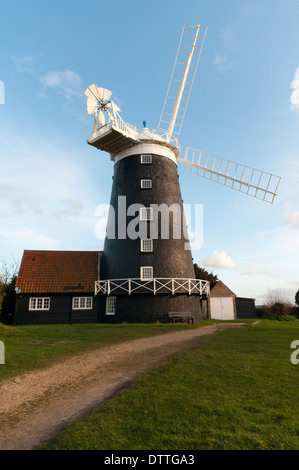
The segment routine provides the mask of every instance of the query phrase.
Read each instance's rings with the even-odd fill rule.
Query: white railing
[[[137,140],[138,139],[136,126],[126,123],[120,119],[116,118],[111,121],[96,129],[94,133],[93,138],[97,137],[102,136],[107,133],[113,128],[116,128],[121,131],[128,134]]]
[[[168,132],[162,131],[164,130],[154,129],[149,129],[149,133],[155,135],[156,135],[161,138],[165,141],[165,145],[168,144],[169,144],[178,149],[180,153],[180,147],[179,142],[177,138],[169,135]],[[141,129],[137,131],[140,133],[145,130],[143,129]]]
[[[154,295],[162,293],[175,295],[177,293],[199,294],[202,295],[204,294],[209,295],[210,289],[210,285],[208,281],[198,279],[178,278],[155,278],[147,280],[143,280],[138,278],[127,278],[125,279],[118,279],[100,280],[95,282],[95,295],[100,294],[108,295],[115,294],[126,294],[130,295],[136,293],[153,293]]]

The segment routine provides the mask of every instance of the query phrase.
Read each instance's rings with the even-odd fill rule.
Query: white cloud
[[[291,204],[285,204],[284,219],[284,221],[285,223],[293,228],[299,229],[299,211],[296,211],[292,208]]]
[[[34,58],[30,56],[26,56],[20,57],[12,56],[11,59],[14,65],[19,72],[33,73],[34,71],[34,63],[35,59]]]
[[[34,248],[38,247],[38,246],[42,247],[51,248],[56,247],[59,243],[59,241],[51,237],[46,236],[40,233],[35,230],[25,227],[19,227],[13,230],[5,230],[1,232],[1,237],[9,241],[10,245],[14,245],[20,242],[28,248],[28,246]]]
[[[255,238],[257,238],[272,237],[273,235],[277,235],[282,234],[287,231],[288,231],[288,228],[286,227],[276,227],[278,228],[267,230],[268,231],[258,232],[255,236]]]
[[[51,214],[55,217],[63,219],[67,219],[75,217],[79,217],[82,212],[83,212],[84,208],[80,203],[74,200],[69,198],[59,202],[58,205],[58,210],[57,210]]]
[[[70,99],[73,95],[82,95],[81,85],[82,79],[79,74],[71,70],[66,70],[62,71],[51,71],[44,75],[39,78],[39,79],[43,86],[43,92],[38,96],[45,97],[45,91],[49,89],[54,90],[63,95],[66,99]]]
[[[235,51],[236,47],[235,46],[235,42],[234,33],[232,27],[227,27],[222,31],[220,35],[220,39],[222,44],[222,48],[224,51],[229,53]],[[225,71],[230,70],[234,66],[234,62],[230,61],[225,53],[221,54],[216,53],[213,61],[213,65],[217,67],[221,71]]]
[[[244,275],[263,275],[271,277],[278,277],[274,274],[272,274],[268,272],[264,271],[259,271],[257,270],[253,267],[252,267],[246,272],[242,272],[239,274]]]
[[[222,42],[225,49],[233,50],[235,48],[234,43],[234,33],[232,28],[231,27],[227,27],[221,32],[220,37]]]
[[[220,56],[217,52],[213,61],[213,65],[217,67],[219,70],[224,71],[231,69],[234,65],[234,63],[227,60],[227,56],[226,55]]]
[[[295,74],[293,80],[291,84],[291,89],[292,87],[293,91],[291,95],[290,100],[292,107],[292,109],[295,109],[299,111],[299,67],[298,67],[295,72]]]
[[[214,59],[213,64],[214,65],[222,65],[226,60],[226,55],[222,56],[221,56],[217,54],[216,55]]]
[[[202,261],[202,265],[208,267],[213,267],[227,269],[235,269],[238,267],[237,266],[233,261],[226,253],[227,252],[223,251],[220,252],[216,250],[214,250],[213,254],[212,254]]]

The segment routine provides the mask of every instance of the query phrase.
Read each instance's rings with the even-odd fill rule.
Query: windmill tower
[[[101,304],[100,322],[140,322],[169,321],[169,315],[185,315],[195,321],[201,320],[201,300],[209,294],[209,282],[195,278],[192,256],[190,250],[177,169],[178,162],[182,162],[186,170],[273,204],[280,178],[276,176],[193,149],[187,148],[183,158],[177,137],[180,133],[206,34],[206,27],[185,25],[182,32],[158,128],[154,130],[145,127],[140,130],[122,120],[119,107],[111,100],[112,92],[94,84],[86,89],[88,114],[94,114],[94,126],[92,136],[86,143],[109,153],[114,164],[114,171],[107,230],[101,262],[100,277],[95,286],[95,294],[100,296]]]

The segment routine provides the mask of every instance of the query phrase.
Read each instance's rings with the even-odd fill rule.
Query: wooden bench
[[[193,317],[189,315],[189,312],[170,312],[169,315],[170,322],[177,323],[177,322],[186,323],[194,323],[194,321]]]

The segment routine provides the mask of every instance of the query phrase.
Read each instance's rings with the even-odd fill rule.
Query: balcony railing
[[[110,131],[113,128],[118,130],[129,135],[133,138],[137,140],[137,131],[136,127],[121,120],[121,119],[116,118],[102,126],[96,129],[96,130],[93,135],[93,138],[99,137],[104,135]]]
[[[210,289],[210,283],[204,280],[183,278],[154,278],[146,280],[135,278],[126,279],[118,279],[100,280],[95,282],[95,295],[101,294],[99,295],[125,294],[129,295],[134,294],[148,293],[157,294],[173,294],[171,295],[186,293],[190,295],[195,294],[204,295],[209,295]]]

